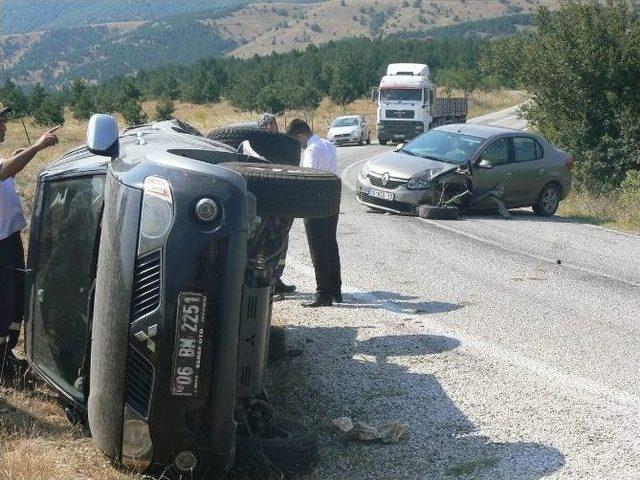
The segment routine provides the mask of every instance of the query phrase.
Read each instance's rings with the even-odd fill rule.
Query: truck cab
[[[380,144],[384,145],[388,142],[402,143],[412,139],[434,127],[450,123],[461,123],[466,121],[467,109],[467,98],[450,98],[438,100],[436,96],[436,87],[431,78],[429,67],[424,64],[402,63],[388,65],[386,74],[381,80],[378,91],[377,126],[377,135]]]

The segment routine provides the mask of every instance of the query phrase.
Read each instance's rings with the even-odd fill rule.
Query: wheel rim
[[[554,187],[549,187],[544,191],[542,198],[542,206],[545,212],[549,212],[553,211],[556,207],[558,202],[558,194]]]

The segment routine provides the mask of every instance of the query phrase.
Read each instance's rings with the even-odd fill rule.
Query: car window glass
[[[35,266],[33,332],[33,359],[37,366],[58,385],[78,400],[82,401],[81,369],[86,347],[86,337],[91,286],[90,273],[104,189],[104,175],[99,175],[51,182],[45,185],[43,194],[39,230],[39,249]]]
[[[488,160],[493,166],[502,165],[508,163],[509,159],[509,150],[508,139],[504,138],[495,141],[486,148],[482,154],[480,160]]]
[[[357,126],[358,124],[358,119],[353,117],[349,117],[345,118],[339,118],[335,120],[332,126],[335,127],[353,126]]]
[[[396,89],[391,88],[380,90],[380,101],[418,101],[422,99],[422,89]]]
[[[443,130],[430,130],[408,143],[402,150],[421,157],[426,157],[440,161],[455,164],[463,164],[484,140],[481,138]]]
[[[517,162],[522,162],[531,161],[541,157],[539,154],[539,146],[533,138],[529,137],[513,137],[514,155],[514,160]]]
[[[536,158],[539,159],[543,158],[544,154],[544,151],[542,147],[538,141],[535,141],[536,151]]]

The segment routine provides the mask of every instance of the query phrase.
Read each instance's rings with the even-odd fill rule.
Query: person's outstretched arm
[[[18,174],[35,156],[40,151],[58,143],[58,139],[54,132],[60,127],[56,126],[43,134],[35,144],[27,148],[17,150],[11,158],[0,162],[0,180],[5,180]]]

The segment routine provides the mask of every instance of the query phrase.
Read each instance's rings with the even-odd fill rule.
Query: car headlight
[[[411,178],[407,183],[407,188],[413,190],[424,189],[428,188],[429,184],[429,181],[419,178]]]
[[[143,198],[138,252],[141,255],[161,247],[170,228],[173,220],[173,200],[169,182],[165,179],[153,176],[145,178],[143,186],[144,191]]]
[[[135,470],[141,472],[147,469],[151,464],[153,457],[153,446],[147,421],[134,412],[129,406],[125,405],[124,414],[124,420],[122,436],[122,452],[121,461],[124,466]]]
[[[359,174],[362,179],[366,178],[368,173],[369,173],[369,167],[368,162],[365,162],[365,163],[361,169]]]

